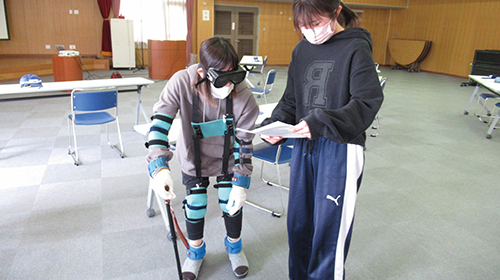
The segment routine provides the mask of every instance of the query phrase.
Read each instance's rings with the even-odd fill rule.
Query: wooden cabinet
[[[149,78],[159,80],[168,80],[176,72],[186,68],[186,41],[171,41],[153,40],[149,40],[148,43]]]
[[[83,80],[82,60],[80,56],[63,56],[65,57],[57,56],[53,56],[52,59],[54,80],[55,82],[62,81],[66,81]]]

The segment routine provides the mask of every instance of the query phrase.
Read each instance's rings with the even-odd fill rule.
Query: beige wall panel
[[[292,4],[284,2],[276,2],[241,0],[215,0],[215,4],[249,6],[254,6],[259,7],[260,11],[259,20],[259,32],[258,55],[264,56],[268,55],[268,65],[288,65],[291,59],[291,54],[295,45],[299,42],[299,38],[294,29],[293,20]]]
[[[214,13],[214,0],[198,0],[197,5],[197,42],[193,42],[193,50],[197,50],[198,55],[199,48],[202,42],[207,39],[213,37],[214,33],[214,19],[213,21]],[[203,21],[203,10],[209,10],[209,21]]]
[[[390,9],[385,9],[365,8],[361,16],[361,20],[360,27],[364,28],[370,32],[372,36],[373,44],[373,58],[375,62],[381,64],[385,64],[387,48],[388,29],[390,16]]]
[[[56,44],[65,45],[66,49],[69,49],[69,45],[75,45],[77,50],[82,54],[96,55],[100,53],[102,30],[102,20],[98,6],[97,1],[77,0],[25,0],[21,1],[6,1],[6,5],[9,23],[9,31],[12,39],[8,41],[0,41],[0,54],[56,54],[59,52],[55,48]],[[79,15],[70,15],[68,10],[79,10]],[[45,45],[52,45],[50,50],[45,49]]]
[[[404,10],[392,10],[389,38],[432,40],[433,44],[429,53],[420,66],[422,70],[465,77],[470,73],[471,68],[470,64],[473,60],[475,49],[500,49],[500,41],[498,37],[500,29],[498,22],[498,11],[500,11],[500,1],[478,1],[432,0],[410,1],[409,8]]]
[[[410,0],[344,0],[343,2],[348,5],[364,6],[371,7],[381,7],[385,8],[389,7],[394,8],[406,8],[409,1]],[[412,0],[415,1],[419,1],[417,0]]]
[[[388,38],[396,38],[430,40],[434,43],[429,54],[421,64],[421,70],[466,77],[470,72],[475,50],[480,49],[500,49],[498,14],[500,10],[500,1],[472,0],[411,0],[407,9],[384,9],[369,7],[360,8],[360,3],[387,5],[406,5],[405,0],[346,0],[345,3],[353,3],[363,11],[361,26],[371,32],[374,42],[373,56],[375,61],[384,64],[392,64],[391,59],[386,47]],[[0,54],[45,55],[58,54],[53,45],[62,44],[69,48],[70,43],[76,45],[77,50],[84,55],[100,55],[102,28],[102,21],[97,1],[77,0],[25,0],[21,1],[6,1],[11,41],[0,41]],[[259,55],[269,55],[269,65],[288,65],[292,50],[299,40],[293,28],[291,3],[248,0],[201,0],[196,2],[195,34],[192,36],[198,40],[192,44],[197,53],[200,41],[213,36],[213,3],[221,4],[253,6],[260,6],[259,38]],[[203,22],[202,18],[203,2],[210,8],[211,21]],[[79,15],[69,15],[70,10],[79,10]],[[45,49],[46,44],[52,45],[50,50]]]

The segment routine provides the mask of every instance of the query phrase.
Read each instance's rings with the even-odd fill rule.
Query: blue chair
[[[280,145],[271,145],[265,142],[255,145],[253,151],[253,157],[258,160],[262,162],[260,175],[260,179],[267,184],[271,186],[275,186],[280,188],[281,204],[281,212],[277,212],[264,207],[258,205],[252,202],[247,200],[246,203],[252,206],[269,213],[275,217],[281,217],[285,211],[283,196],[281,192],[283,188],[287,190],[290,188],[282,185],[280,172],[279,165],[290,163],[292,158],[292,154],[293,144],[295,139],[286,139],[288,140]],[[277,183],[266,179],[263,177],[264,163],[274,165],[276,168],[276,174],[278,179]]]
[[[267,98],[266,96],[272,92],[273,85],[275,81],[276,73],[276,69],[272,69],[268,71],[267,77],[263,88],[254,87],[250,87],[251,90],[253,94],[257,95],[258,97],[263,96],[264,96],[265,101],[267,104]]]
[[[109,88],[105,89],[89,89],[85,90],[81,89],[76,89],[71,92],[71,113],[68,117],[69,143],[68,154],[72,156],[75,165],[80,165],[77,145],[76,126],[81,125],[99,125],[106,124],[107,142],[110,147],[116,151],[123,159],[123,146],[117,110],[117,99],[118,91],[114,88]],[[109,133],[107,124],[114,121],[116,121],[120,146],[120,150],[109,142]],[[71,140],[73,136],[74,151],[72,151]]]
[[[498,112],[494,118],[488,129],[486,137],[487,139],[491,139],[492,138],[492,134],[493,130],[499,128],[495,125],[497,125],[500,119],[500,102],[499,102],[495,104],[495,108],[493,110],[494,112],[496,108],[498,108]]]
[[[485,123],[489,123],[493,117],[492,116],[491,111],[488,107],[488,100],[492,99],[497,101],[500,99],[500,95],[492,92],[490,93],[481,93],[477,99],[476,107],[475,108],[474,115],[479,118],[479,120]],[[486,115],[482,115],[477,113],[477,109],[479,106],[480,103],[482,108],[485,114]]]
[[[258,67],[252,67],[248,72],[248,74],[250,74],[256,79],[258,80],[257,85],[260,85],[264,78],[264,69],[266,65],[267,61],[267,56],[265,56],[263,60],[263,63],[259,69],[255,69]],[[256,75],[260,75],[260,78],[257,78]]]
[[[378,114],[375,117],[374,122],[375,124],[371,127],[376,131],[373,133],[369,135],[372,137],[377,137],[378,135],[378,129],[380,126]],[[380,80],[380,84],[383,92],[387,79],[386,77],[382,77]],[[377,66],[378,68],[378,65]]]

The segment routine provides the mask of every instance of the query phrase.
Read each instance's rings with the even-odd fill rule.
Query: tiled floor
[[[474,88],[459,86],[465,79],[429,73],[412,73],[381,66],[382,74],[388,77],[385,93],[386,98],[379,114],[381,125],[378,136],[367,140],[365,173],[359,195],[352,243],[346,266],[347,279],[497,279],[500,272],[500,218],[498,176],[496,161],[500,156],[500,132],[494,131],[492,140],[486,140],[487,125],[479,122],[473,115],[464,116],[463,110]],[[69,96],[0,101],[0,279],[176,279],[176,268],[172,245],[165,236],[166,230],[160,215],[150,218],[146,216],[147,183],[145,137],[132,130],[135,119],[136,93],[121,93],[119,97],[119,112],[126,157],[121,159],[106,145],[104,128],[85,127],[79,131],[81,166],[74,166],[67,152],[68,132],[65,116],[69,113]],[[287,279],[287,256],[286,215],[280,219],[246,205],[243,234],[244,247],[251,266],[247,279]],[[210,188],[206,227],[207,256],[199,279],[234,279],[223,246],[224,232],[214,189]],[[257,180],[261,164],[256,164],[252,186],[248,193],[249,200],[279,209],[279,191],[266,185]],[[143,105],[149,115],[166,81],[159,81],[142,93]],[[286,67],[275,67],[278,71],[275,92],[270,101],[277,101],[284,90],[286,79]],[[136,71],[120,71],[124,77],[147,76],[147,70]],[[182,221],[181,198],[172,203]],[[112,72],[92,72],[93,78],[108,78]],[[178,172],[174,172],[175,187],[182,190]],[[181,259],[186,258],[180,242]],[[283,177],[288,178],[287,168],[283,168]],[[172,170],[179,170],[174,159]]]

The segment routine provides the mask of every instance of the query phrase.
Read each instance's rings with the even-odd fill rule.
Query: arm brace
[[[152,124],[150,130],[148,134],[148,148],[154,146],[167,148],[169,147],[168,140],[168,133],[171,127],[173,121],[173,117],[165,114],[157,113],[152,117]]]
[[[253,154],[253,146],[252,142],[246,142],[235,137],[234,150],[235,166],[242,164],[252,164],[251,158]]]
[[[247,142],[240,140],[235,137],[234,149],[235,167],[236,167],[242,164],[251,166],[252,162],[251,159],[253,152],[253,146],[252,142]],[[235,173],[233,177],[232,184],[235,185],[247,188],[247,190],[250,186],[250,176],[245,176]]]
[[[173,119],[171,116],[165,114],[157,113],[152,117],[152,124],[150,130],[148,134],[148,140],[147,147],[149,148],[154,147],[167,148],[167,150],[169,146],[168,139],[168,135]],[[149,174],[152,178],[154,173],[160,169],[165,168],[169,169],[168,161],[166,157],[160,157],[150,161],[148,165]]]

